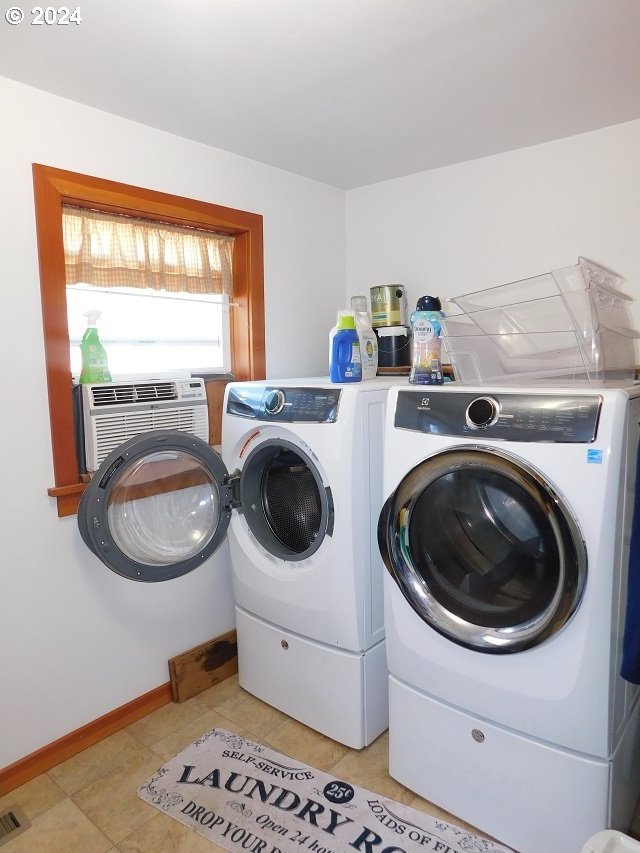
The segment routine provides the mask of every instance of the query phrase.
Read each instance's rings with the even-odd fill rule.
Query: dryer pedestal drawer
[[[608,825],[609,762],[566,751],[498,727],[432,699],[390,676],[389,692],[390,710],[389,771],[394,778],[423,797],[522,853],[552,852],[579,853],[586,839]]]
[[[366,746],[388,727],[388,708],[385,644],[384,640],[363,654],[348,652],[293,634],[259,619],[236,606],[239,676],[239,683],[244,689],[293,718],[339,742],[356,749]]]

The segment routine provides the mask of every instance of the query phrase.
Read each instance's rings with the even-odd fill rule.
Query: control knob
[[[270,391],[265,400],[264,406],[267,413],[273,415],[277,414],[282,411],[286,400],[284,392],[282,390],[276,389],[277,390]]]
[[[499,414],[499,404],[495,399],[488,397],[479,397],[472,401],[468,407],[466,413],[466,425],[472,429],[482,429],[492,425],[497,421]]]

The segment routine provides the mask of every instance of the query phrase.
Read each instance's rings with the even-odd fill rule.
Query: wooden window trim
[[[62,221],[62,205],[67,204],[144,217],[175,224],[234,234],[234,308],[231,314],[231,352],[233,377],[237,380],[261,379],[266,375],[264,319],[263,242],[263,221],[260,215],[33,163],[34,194],[41,290],[44,340],[55,485],[48,490],[49,495],[56,498],[60,517],[74,514],[85,486],[80,475],[76,456],[66,292]],[[219,381],[206,384],[217,387],[211,395],[220,400]]]

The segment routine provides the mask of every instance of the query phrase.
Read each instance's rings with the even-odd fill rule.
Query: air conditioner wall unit
[[[79,445],[84,449],[84,471],[94,473],[109,453],[128,439],[140,434],[154,430],[171,429],[188,432],[208,442],[209,434],[208,408],[204,380],[197,377],[171,380],[143,380],[130,382],[90,383],[78,386],[81,412],[76,414],[82,426],[78,436]]]

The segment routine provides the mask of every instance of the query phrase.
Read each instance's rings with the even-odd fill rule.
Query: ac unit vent
[[[185,379],[165,382],[149,381],[130,383],[91,384],[82,386],[82,411],[84,434],[85,465],[88,472],[95,472],[107,456],[124,442],[137,435],[155,430],[177,430],[195,435],[208,442],[209,434],[208,409],[204,381],[200,379]]]
[[[144,383],[92,385],[92,406],[107,406],[150,401],[155,400],[175,400],[179,398],[175,382],[150,382]]]
[[[162,411],[152,411],[136,413],[125,413],[106,417],[97,416],[95,420],[95,442],[96,462],[98,467],[106,456],[126,440],[140,434],[155,430],[173,429],[197,435],[207,441],[208,436],[208,421],[206,408],[201,407],[196,411],[191,407],[183,409],[169,409]]]

